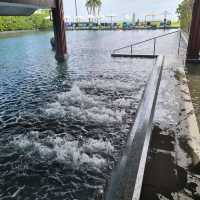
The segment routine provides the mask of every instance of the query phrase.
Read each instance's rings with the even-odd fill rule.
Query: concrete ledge
[[[189,63],[194,64],[200,64],[200,58],[198,59],[186,59],[186,63],[189,64]]]
[[[187,132],[186,131],[187,142],[191,152],[190,153],[192,157],[192,163],[194,167],[200,165],[200,134],[197,120],[194,109],[190,92],[188,85],[188,81],[184,70],[183,69],[179,75],[180,81],[181,83],[180,88],[182,95],[184,111],[185,117],[181,123],[182,123],[183,127],[185,127]],[[183,31],[181,33],[182,38],[186,45],[188,45],[188,41],[189,37],[187,33]],[[200,63],[199,60],[191,60],[193,61],[192,63]],[[190,59],[189,63],[191,63],[191,61]]]
[[[182,72],[182,78],[180,79],[181,83],[180,87],[183,106],[184,117],[181,122],[181,123],[186,129],[186,137],[188,145],[190,149],[190,153],[192,157],[192,163],[194,167],[200,164],[200,136],[198,124],[194,109],[188,85],[188,81],[186,77],[185,72]]]

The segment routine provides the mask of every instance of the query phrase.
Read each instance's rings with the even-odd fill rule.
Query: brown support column
[[[55,8],[52,8],[53,24],[54,27],[55,43],[56,56],[55,57],[58,62],[62,62],[66,60],[67,52],[67,47],[65,31],[64,15],[63,4],[63,0],[55,0]]]
[[[189,40],[188,44],[187,55],[187,61],[189,62],[193,61],[197,61],[199,59],[200,43],[200,0],[194,0],[193,11],[192,16],[192,20],[191,24]]]

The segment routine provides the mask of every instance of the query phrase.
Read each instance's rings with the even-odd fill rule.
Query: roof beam
[[[55,0],[0,0],[0,16],[28,16],[34,13],[37,9],[48,8],[55,8]]]
[[[14,6],[18,5],[19,6],[24,6],[28,8],[28,7],[33,8],[38,8],[36,9],[43,8],[55,8],[55,0],[0,0],[0,4],[7,3],[5,4],[10,4],[12,7],[12,5]]]

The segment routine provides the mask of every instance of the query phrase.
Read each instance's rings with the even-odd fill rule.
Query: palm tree
[[[78,22],[78,11],[77,4],[77,0],[75,0],[74,4],[75,2],[75,17],[76,15],[75,20],[77,24]],[[77,25],[78,24],[74,25],[77,26]]]
[[[99,16],[102,4],[102,1],[100,0],[96,0],[96,4],[97,12],[98,16]],[[96,14],[96,13],[95,12],[95,14]]]
[[[99,16],[102,3],[101,0],[87,0],[86,2],[86,6],[88,14],[88,15],[92,15],[93,14],[95,16],[97,16],[97,13]]]
[[[75,12],[76,18],[78,15],[78,11],[77,4],[77,0],[75,0]]]

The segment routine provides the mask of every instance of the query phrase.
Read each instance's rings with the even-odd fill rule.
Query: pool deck
[[[182,76],[180,76],[180,82],[182,101],[182,113],[186,116],[182,119],[182,123],[181,123],[184,129],[187,130],[188,143],[192,156],[193,166],[198,166],[200,163],[200,134],[197,119],[195,112],[194,105],[193,107],[192,99],[189,87],[189,82],[186,76],[185,72],[184,70]],[[182,37],[182,38],[186,45],[188,44],[188,37],[187,33],[183,32]]]
[[[199,168],[200,162],[200,137],[199,130],[192,102],[188,86],[188,82],[186,78],[184,70],[185,66],[184,57],[185,53],[183,48],[182,56],[166,56],[162,81],[157,104],[157,111],[155,117],[155,124],[153,132],[150,150],[149,157],[146,167],[143,185],[141,200],[167,199],[172,200],[184,200],[199,199],[200,195],[200,172]]]

